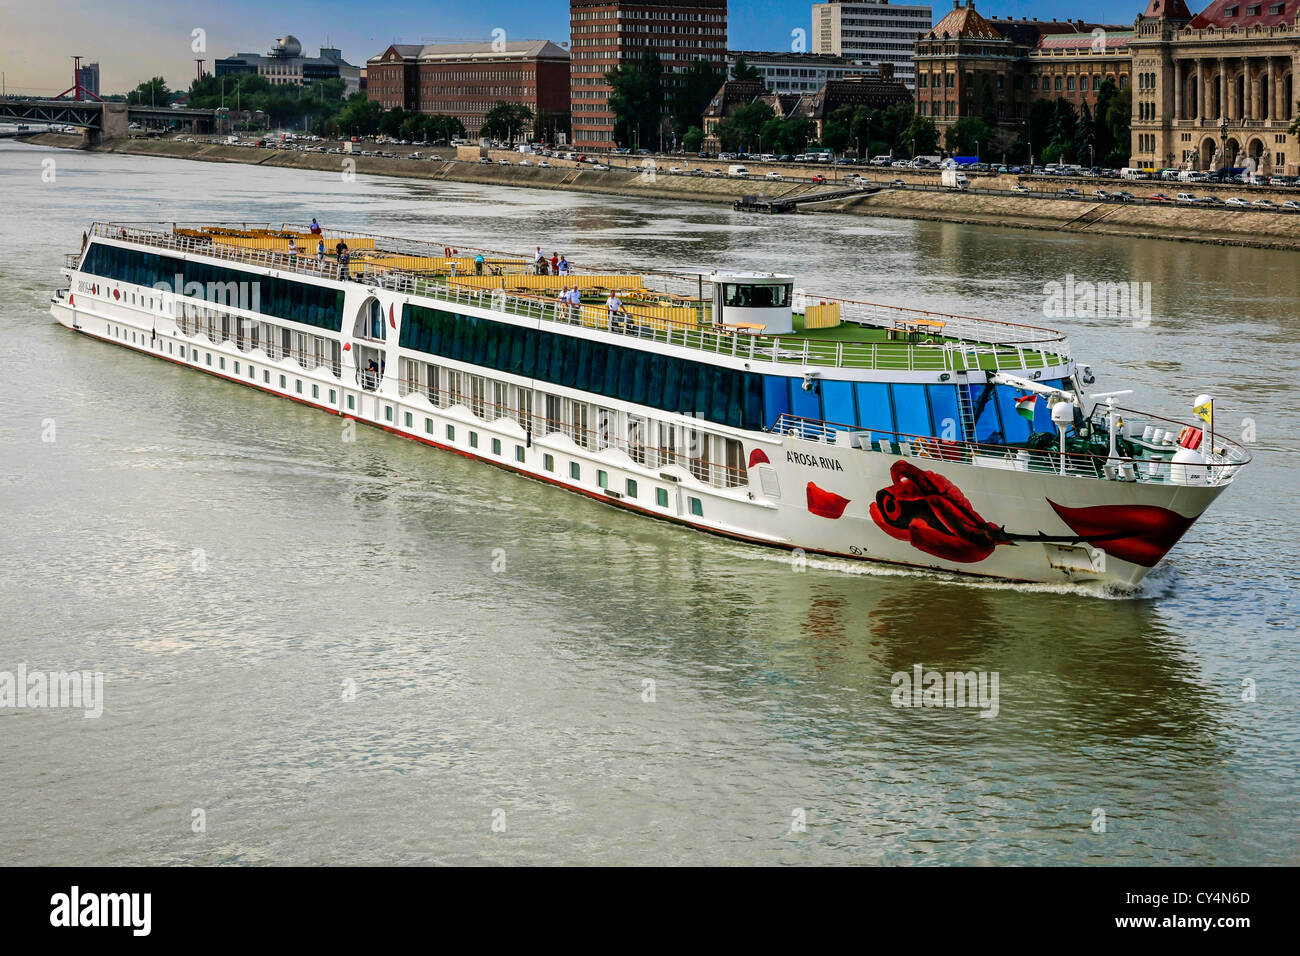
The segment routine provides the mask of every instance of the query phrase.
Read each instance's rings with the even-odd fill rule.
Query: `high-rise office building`
[[[725,68],[727,48],[727,0],[648,0],[644,2],[625,2],[621,0],[570,0],[571,22],[570,79],[573,145],[588,149],[612,147],[614,143],[614,117],[607,102],[611,91],[604,74],[624,63],[635,64],[651,48],[661,57],[667,87],[697,59],[704,59],[720,70]]]
[[[919,34],[929,31],[933,23],[931,7],[927,4],[892,3],[887,0],[835,0],[825,3],[815,3],[812,7],[812,52],[835,55],[871,64],[888,63],[893,65],[895,79],[912,89],[915,81],[913,59],[915,42]]]

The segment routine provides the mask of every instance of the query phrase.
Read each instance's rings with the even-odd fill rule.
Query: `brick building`
[[[487,112],[498,102],[525,104],[547,126],[546,133],[566,125],[569,111],[570,57],[566,51],[548,40],[472,44],[410,45],[396,44],[367,61],[367,97],[387,109],[398,107],[411,111],[459,117],[470,137],[477,136]]]
[[[1027,122],[1032,101],[1065,97],[1077,106],[1096,104],[1097,90],[1106,78],[1122,89],[1129,84],[1131,61],[1128,46],[1133,32],[1126,26],[1105,25],[1078,20],[1050,21],[984,17],[977,11],[974,0],[953,0],[953,8],[939,23],[916,39],[916,102],[918,113],[931,119],[942,133],[961,118],[994,113],[999,127],[1013,133]]]
[[[727,39],[727,0],[651,0],[647,2],[625,2],[621,0],[570,0],[571,30],[570,90],[573,145],[587,149],[613,148],[614,117],[607,103],[611,91],[603,75],[622,64],[638,62],[647,49],[653,49],[663,61],[665,85],[671,87],[675,75],[684,72],[695,59],[703,59],[719,70],[726,69]]]

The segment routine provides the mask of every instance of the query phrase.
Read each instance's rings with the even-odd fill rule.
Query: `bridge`
[[[169,107],[131,106],[122,103],[67,99],[0,99],[0,120],[33,122],[80,127],[88,145],[95,145],[104,140],[126,136],[130,122],[182,124],[194,132],[212,132],[217,116],[216,110],[186,109],[173,109]]]

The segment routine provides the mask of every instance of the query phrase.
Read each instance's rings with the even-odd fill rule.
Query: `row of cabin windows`
[[[326,366],[336,378],[341,376],[341,344],[334,339],[246,318],[224,311],[185,301],[180,308],[176,321],[182,333],[190,336],[202,334],[215,344],[232,341],[241,352],[259,348],[266,352],[269,359],[276,360],[291,357],[307,371]]]
[[[112,336],[126,342],[129,333],[131,343],[137,342],[137,333],[108,323],[106,330]],[[634,500],[639,498],[639,485],[636,479],[626,477],[621,497]],[[688,505],[692,516],[703,517],[703,504],[698,497],[688,495]],[[576,461],[569,461],[569,478],[577,483],[582,481],[582,465]],[[610,491],[608,471],[597,468],[596,483],[599,489]],[[668,490],[662,487],[656,487],[656,505],[666,509],[669,504]],[[526,458],[525,445],[514,444],[513,459],[522,465]],[[490,440],[492,456],[501,457],[503,453],[502,439],[494,437]],[[543,470],[554,473],[555,469],[554,455],[547,453],[543,455]],[[403,424],[407,430],[414,430],[414,414],[406,410],[403,414]],[[469,448],[479,448],[479,437],[476,431],[467,429]],[[456,426],[447,423],[445,431],[447,441],[454,443],[456,439]],[[424,417],[424,431],[431,436],[436,427],[432,418]],[[392,422],[394,418],[394,406],[384,405],[385,421]],[[288,377],[282,373],[278,377],[280,391],[288,391]],[[304,394],[304,382],[295,378],[293,392],[299,395]],[[310,383],[310,391],[313,399],[320,399],[320,384]],[[189,357],[194,363],[199,361],[200,349],[189,347]],[[205,366],[213,367],[213,353],[204,351],[203,356]],[[226,370],[227,357],[217,355],[217,369]],[[337,391],[329,388],[328,394],[330,406],[337,404]],[[257,368],[250,363],[247,367],[249,378],[256,380]],[[236,359],[233,363],[233,373],[240,376],[242,363]],[[263,369],[263,382],[270,385],[271,379],[270,370]],[[187,347],[181,344],[179,354],[182,359],[187,358]],[[348,409],[355,409],[354,396],[348,395]],[[173,344],[169,341],[166,346],[169,353],[173,353]]]
[[[122,282],[168,290],[176,294],[255,312],[336,332],[341,331],[344,295],[342,290],[287,278],[271,276],[96,242],[91,245],[81,266],[83,272]]]
[[[436,408],[446,408],[460,404],[485,423],[508,418],[533,435],[565,434],[581,447],[595,450],[616,447],[647,468],[659,468],[673,463],[686,468],[699,480],[724,488],[746,483],[742,442],[696,428],[620,411],[578,399],[569,398],[414,359],[400,359],[399,395],[422,394]]]
[[[692,415],[708,421],[753,430],[762,429],[762,375],[588,339],[412,305],[404,305],[399,343],[402,347],[493,370],[681,414]]]
[[[403,310],[400,346],[512,374],[752,430],[771,428],[783,413],[844,424],[878,432],[960,438],[957,385],[890,384],[816,380],[813,389],[805,389],[802,378],[741,372],[624,347],[408,305]],[[401,386],[407,391],[424,391],[434,405],[465,404],[480,418],[490,417],[489,407],[525,409],[504,384],[409,359]],[[1017,442],[1027,439],[1031,423],[1014,413],[1014,390],[1000,386],[990,409],[975,421],[975,440]],[[549,412],[541,408],[543,392],[539,390],[527,412],[518,414],[521,426],[531,414],[560,424],[579,442],[592,423],[557,406]],[[1045,403],[1040,403],[1032,425],[1033,431],[1052,431]],[[676,447],[643,430],[634,440],[640,445]],[[969,386],[976,402],[984,386]],[[731,464],[725,454],[712,460]]]

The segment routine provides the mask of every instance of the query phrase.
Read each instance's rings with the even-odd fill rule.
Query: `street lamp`
[[[1220,127],[1221,141],[1221,149],[1220,153],[1221,161],[1221,171],[1226,171],[1227,167],[1226,144],[1226,140],[1228,129],[1228,122],[1226,116],[1222,118]]]

